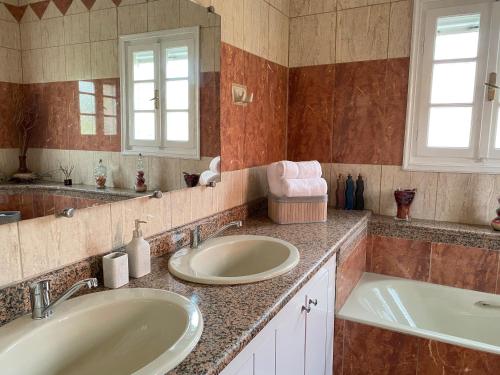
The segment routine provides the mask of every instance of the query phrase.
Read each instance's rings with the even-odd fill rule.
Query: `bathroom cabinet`
[[[334,255],[299,291],[244,349],[235,357],[223,371],[221,375],[331,375],[333,364],[333,333],[336,259]]]

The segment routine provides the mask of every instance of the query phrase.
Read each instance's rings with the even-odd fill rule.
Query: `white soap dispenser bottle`
[[[151,264],[150,245],[143,237],[142,231],[140,228],[140,224],[147,222],[136,219],[135,222],[135,229],[133,232],[133,237],[129,244],[126,247],[126,253],[128,254],[129,270],[130,277],[137,278],[147,275],[151,272]]]

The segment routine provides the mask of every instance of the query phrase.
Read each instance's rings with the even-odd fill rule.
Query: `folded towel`
[[[287,197],[300,197],[321,196],[327,194],[327,184],[325,179],[321,178],[313,178],[309,179],[282,179],[283,184],[282,189],[283,195]]]
[[[280,173],[278,163],[273,163],[267,166],[267,176],[269,188],[270,192],[274,195],[278,197],[284,196],[282,179]]]
[[[220,180],[220,174],[212,172],[213,171],[208,170],[203,172],[202,172],[199,179],[199,185],[207,185],[212,182],[219,182]]]
[[[315,160],[313,161],[294,162],[290,161],[282,161],[274,163],[276,166],[275,170],[279,177],[287,179],[297,179],[314,178],[318,178],[322,176],[322,171],[320,163]]]
[[[220,156],[216,156],[218,157],[213,158],[210,163],[209,166],[209,170],[213,172],[214,173],[219,174],[221,173],[220,164],[221,159]]]

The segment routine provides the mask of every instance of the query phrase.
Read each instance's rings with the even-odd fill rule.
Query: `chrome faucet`
[[[201,237],[200,225],[195,226],[191,233],[192,233],[192,238],[191,249],[195,249],[199,247],[202,243],[217,236],[224,231],[232,227],[242,228],[242,221],[235,221],[227,224],[223,226],[219,229],[210,235],[204,240],[202,242]]]
[[[98,287],[98,282],[96,278],[89,278],[80,281],[71,286],[61,297],[52,303],[50,303],[50,280],[44,280],[34,283],[30,286],[30,295],[32,314],[32,319],[40,320],[49,317],[53,312],[54,308],[69,298],[85,286],[89,288]]]

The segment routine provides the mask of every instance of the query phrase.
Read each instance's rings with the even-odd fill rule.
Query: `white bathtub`
[[[496,354],[500,354],[500,296],[498,295],[467,290],[371,273],[365,273],[337,315],[340,318],[439,341]],[[498,307],[487,306],[477,303],[481,301]]]

